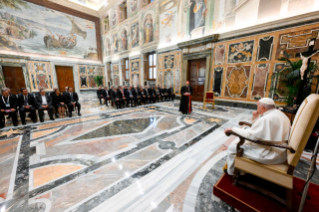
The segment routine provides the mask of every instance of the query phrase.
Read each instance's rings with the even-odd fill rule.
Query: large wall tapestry
[[[218,97],[219,96],[221,95],[222,88],[223,72],[223,67],[218,67],[214,69],[214,80],[213,89],[214,95]]]
[[[104,67],[102,66],[94,66],[80,65],[78,66],[78,70],[80,89],[82,90],[96,88],[98,87],[94,81],[94,77],[97,76],[104,76]],[[103,86],[105,83],[105,78],[104,78],[103,79]]]
[[[257,55],[257,61],[270,61],[272,53],[273,45],[274,36],[267,36],[269,37],[264,37],[259,39],[259,43]]]
[[[213,65],[222,65],[224,64],[225,50],[225,45],[219,45],[221,46],[216,46],[215,49],[215,64]]]
[[[312,29],[299,31],[283,34],[282,33],[279,37],[278,45],[277,43],[276,59],[283,57],[290,58],[299,57],[300,55],[298,54],[308,50],[309,42],[312,38],[318,38],[318,34],[319,28],[314,28],[316,29]]]
[[[28,61],[28,64],[29,78],[31,82],[31,88],[32,92],[34,92],[39,91],[39,89],[43,88],[51,91],[54,85],[52,74],[52,72],[50,62],[30,61]]]
[[[256,100],[266,96],[265,95],[267,85],[269,68],[269,64],[259,64],[261,65],[256,65],[254,76],[254,80],[253,82],[251,99],[252,99]]]
[[[229,45],[228,56],[228,63],[237,63],[246,62],[250,62],[252,61],[252,57],[254,46],[254,40],[250,40],[252,41],[247,41],[231,44]]]
[[[11,7],[6,3],[1,4],[5,7],[0,9],[0,50],[30,53],[45,55],[65,57],[98,60],[96,34],[95,23],[91,21],[80,18],[28,2],[22,1],[20,3],[16,3],[16,7]]]
[[[238,66],[234,67],[227,67],[226,72],[226,79],[225,92],[224,96],[227,97],[247,98],[247,94],[249,81],[250,73],[251,66]]]

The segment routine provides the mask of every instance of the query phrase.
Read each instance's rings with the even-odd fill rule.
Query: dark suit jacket
[[[153,94],[153,89],[152,88],[148,88],[149,95],[152,96]]]
[[[111,97],[111,93],[109,89],[107,93],[106,90],[103,90],[103,98],[105,99]]]
[[[42,97],[40,94],[35,97],[36,107],[38,108],[42,106]],[[52,106],[52,98],[47,94],[45,94],[47,102],[47,105]]]
[[[174,93],[174,92],[173,88],[169,88],[168,90],[167,88],[167,91],[169,95],[173,95]]]
[[[69,92],[68,92],[64,95],[65,97],[65,101],[66,99],[67,104],[71,103],[71,96]],[[78,94],[75,92],[73,92],[73,96],[74,102],[78,103],[79,97],[78,99]]]
[[[97,97],[100,98],[101,98],[101,95],[103,95],[103,90],[101,89],[102,90],[97,90]]]
[[[146,92],[146,89],[143,89],[144,95],[147,97],[151,95],[149,91],[148,90],[148,88]],[[148,92],[148,96],[147,93],[147,91]]]
[[[184,86],[181,88],[181,93],[182,95],[186,92],[187,88],[187,86]],[[191,96],[193,94],[193,90],[191,86],[188,86],[189,87],[189,91],[187,92],[191,93]]]
[[[33,95],[29,93],[27,95],[28,100],[28,104],[31,106],[35,107],[35,99]],[[19,95],[18,98],[17,105],[20,107],[18,108],[22,108],[24,105],[24,95],[22,94],[23,95]]]
[[[118,99],[123,100],[123,95],[120,89],[118,89],[117,92],[117,98],[120,98]],[[125,92],[124,95],[125,97]],[[124,90],[123,91],[124,93]]]
[[[12,108],[17,109],[17,99],[12,97],[9,98],[10,108]],[[2,95],[0,95],[0,109],[10,109],[8,108],[6,108],[6,106],[2,99]]]

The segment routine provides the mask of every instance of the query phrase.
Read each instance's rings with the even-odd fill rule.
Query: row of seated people
[[[117,87],[113,85],[109,90],[106,86],[103,90],[101,86],[97,91],[97,96],[100,100],[100,104],[102,104],[102,100],[103,98],[107,107],[109,100],[117,109],[131,106],[132,107],[144,104],[167,101],[174,101],[175,97],[174,91],[172,86],[166,89],[159,86],[148,88],[148,86],[143,87],[141,86],[134,87],[130,86],[129,88],[126,86],[121,86]]]
[[[61,117],[64,117],[65,107],[67,107],[71,118],[75,105],[78,109],[78,113],[80,116],[80,105],[78,102],[78,95],[74,92],[72,88],[69,89],[69,93],[61,94],[57,88],[54,92],[54,94],[47,94],[45,90],[41,88],[38,95],[29,94],[26,88],[20,89],[21,93],[16,95],[11,93],[10,88],[6,88],[1,91],[0,112],[0,128],[5,127],[5,115],[8,115],[8,118],[11,118],[14,126],[18,126],[18,119],[17,112],[19,111],[20,118],[22,123],[22,125],[26,125],[26,112],[29,112],[29,116],[33,122],[33,123],[37,123],[36,110],[38,111],[40,122],[44,122],[44,110],[47,110],[51,121],[55,119],[53,117],[54,109],[59,112]]]

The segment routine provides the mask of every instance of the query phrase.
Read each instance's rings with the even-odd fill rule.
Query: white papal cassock
[[[255,140],[259,140],[277,142],[281,142],[288,141],[291,126],[290,122],[288,118],[285,114],[280,111],[276,109],[272,109],[267,111],[254,122],[251,127],[247,127],[241,128],[236,127],[232,128],[233,132],[234,132],[244,137],[249,138]],[[286,153],[286,149],[279,148],[257,144],[247,141],[245,141],[244,145],[240,146],[245,150],[243,156],[247,158],[251,159],[264,164],[275,164],[284,163],[287,158]],[[236,148],[239,138],[231,144],[228,149],[227,162],[228,166],[227,170],[228,174],[233,175],[234,169],[234,161],[236,154]]]

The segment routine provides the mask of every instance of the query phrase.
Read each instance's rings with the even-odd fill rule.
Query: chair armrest
[[[279,143],[281,142],[267,141],[255,140],[247,138],[244,137],[232,131],[230,131],[225,134],[228,136],[232,135],[237,136],[240,138],[240,142],[238,143],[238,147],[237,149],[242,145],[244,144],[245,140],[251,141],[251,142],[267,146],[271,146],[279,148],[281,148],[285,149],[290,150],[291,153],[295,153],[295,150],[287,144],[283,142]]]
[[[239,124],[240,126],[245,125],[249,126],[250,128],[252,125],[252,123],[244,121],[240,121]]]

